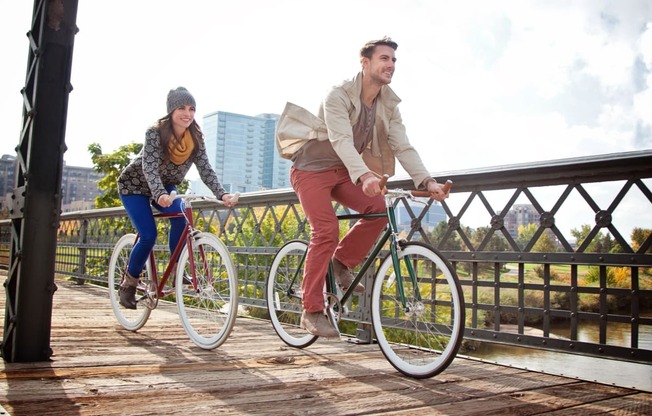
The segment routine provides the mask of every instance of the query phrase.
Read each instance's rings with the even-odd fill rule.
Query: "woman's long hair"
[[[173,132],[172,125],[172,118],[170,113],[157,121],[153,127],[155,129],[159,132],[161,144],[161,150],[166,157],[169,156],[169,144],[171,140],[178,140],[182,138],[176,138]],[[190,133],[194,144],[194,148],[190,157],[194,157],[198,150],[202,141],[203,143],[203,132],[195,119],[187,129],[191,132]]]

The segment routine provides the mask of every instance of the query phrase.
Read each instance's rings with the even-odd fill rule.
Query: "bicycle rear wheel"
[[[266,286],[266,301],[272,325],[275,331],[287,345],[298,348],[307,347],[316,341],[317,337],[300,328],[300,319],[303,311],[302,302],[302,295],[303,267],[308,244],[300,240],[293,240],[288,242],[279,249],[273,260]]]
[[[440,373],[448,367],[455,357],[462,341],[465,323],[465,312],[463,295],[456,273],[448,263],[434,248],[421,243],[413,242],[407,244],[398,254],[401,266],[401,275],[407,307],[403,307],[391,255],[384,259],[377,273],[372,290],[372,324],[381,350],[390,363],[401,373],[416,378],[428,378]],[[415,274],[417,284],[415,288],[404,260],[408,260]],[[420,293],[419,298],[415,289]]]
[[[148,259],[145,269],[141,275],[136,294],[137,306],[135,310],[125,308],[119,304],[119,288],[126,274],[129,257],[132,249],[136,240],[136,234],[126,234],[118,240],[114,247],[112,254],[109,261],[108,282],[109,295],[112,308],[115,315],[121,326],[128,330],[135,331],[143,327],[147,321],[151,313],[149,291],[152,286],[151,274],[151,266]]]
[[[220,346],[228,337],[235,323],[238,307],[238,282],[234,264],[227,248],[216,236],[208,233],[199,233],[195,238],[189,251],[187,244],[180,256],[175,285],[177,306],[182,324],[187,334],[194,343],[201,348],[209,350]],[[192,286],[184,281],[184,277],[192,279]]]

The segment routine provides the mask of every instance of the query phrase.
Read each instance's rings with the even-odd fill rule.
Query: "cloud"
[[[249,0],[217,6],[208,1],[192,1],[179,10],[171,0],[129,2],[128,14],[122,0],[109,9],[90,4],[79,8],[72,79],[67,128],[68,158],[88,162],[87,144],[93,142],[104,143],[108,152],[114,144],[140,140],[147,125],[162,115],[166,90],[180,84],[189,88],[198,100],[198,116],[219,110],[250,114],[280,111],[285,101],[293,101],[315,111],[326,88],[358,71],[357,49],[368,38],[390,35],[399,42],[397,72],[392,85],[403,100],[401,110],[411,139],[418,149],[442,151],[452,155],[463,153],[465,157],[440,159],[424,151],[428,166],[449,169],[495,165],[480,149],[509,149],[527,142],[558,150],[539,154],[539,158],[578,156],[649,147],[651,118],[652,8],[648,0],[594,0],[476,1],[454,2],[368,0],[352,2],[341,0],[318,4],[289,0],[270,2]],[[1,82],[3,112],[18,133],[20,125],[20,90],[25,71],[26,37],[31,5],[11,13],[23,16],[22,27],[11,21],[0,30],[18,29],[3,38],[17,40],[1,50],[14,67]],[[146,27],[135,36],[124,30],[125,37],[105,36],[119,26],[129,28]],[[522,162],[523,155],[504,151],[500,164]],[[176,21],[193,21],[182,31],[171,29]],[[295,19],[287,11],[291,10],[307,18]],[[366,23],[361,26],[359,16],[367,15]],[[7,151],[16,145],[4,143]]]
[[[502,148],[528,143],[536,147],[538,158],[579,156],[640,149],[650,142],[650,118],[652,114],[652,96],[650,92],[650,59],[652,48],[649,22],[652,17],[652,7],[645,1],[546,2],[537,2],[537,7],[516,6],[503,8],[504,14],[477,28],[481,34],[489,30],[497,36],[484,36],[483,39],[502,39],[492,51],[494,56],[486,57],[487,53],[481,54],[483,65],[462,70],[459,77],[467,77],[474,103],[467,102],[467,113],[474,126],[459,125],[458,131],[469,140],[483,139],[474,149],[484,149],[488,143],[499,143]],[[489,48],[490,42],[480,42],[471,46],[475,48]],[[518,157],[521,162],[524,156],[519,153]],[[640,90],[644,80],[645,90]]]

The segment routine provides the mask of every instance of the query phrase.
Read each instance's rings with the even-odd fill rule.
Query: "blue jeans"
[[[120,195],[120,198],[127,213],[132,223],[136,229],[139,235],[139,239],[132,249],[129,260],[128,269],[128,273],[133,277],[138,277],[142,272],[149,255],[155,244],[158,236],[156,224],[151,208],[153,205],[159,212],[168,213],[182,212],[182,199],[175,200],[171,206],[164,208],[151,201],[149,196],[139,195]],[[170,230],[168,238],[168,242],[171,254],[177,245],[183,232],[186,220],[180,216],[179,218],[170,218]],[[165,188],[169,192],[176,190],[176,186],[170,186]]]

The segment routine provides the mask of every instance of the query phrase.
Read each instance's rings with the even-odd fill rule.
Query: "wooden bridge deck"
[[[120,329],[114,319],[105,289],[59,280],[54,299],[51,342],[54,353],[51,361],[34,363],[0,363],[0,415],[190,415],[219,414],[311,415],[389,414],[396,415],[428,414],[447,415],[595,415],[599,414],[652,415],[652,394],[644,392],[459,358],[441,375],[427,380],[414,380],[400,375],[386,361],[376,345],[358,345],[344,341],[322,340],[303,350],[285,347],[267,322],[239,316],[230,339],[215,351],[204,351],[194,346],[184,333],[173,307],[159,306],[143,329],[136,333]],[[5,293],[1,291],[0,304],[4,312]]]

